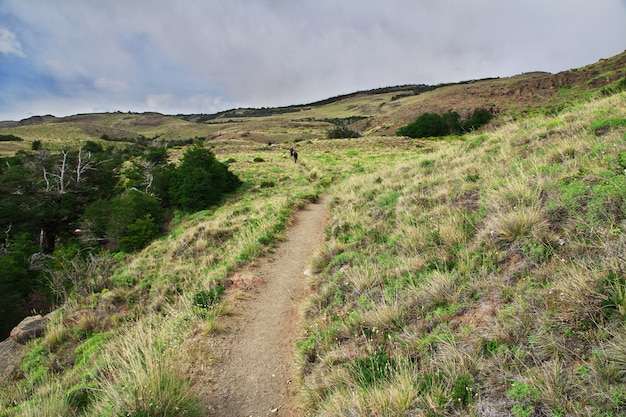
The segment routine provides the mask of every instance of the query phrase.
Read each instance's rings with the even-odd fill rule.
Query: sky
[[[154,111],[166,114],[212,113],[240,107],[271,107],[309,103],[357,91],[407,84],[435,84],[493,77],[505,77],[533,71],[558,72],[583,66],[620,53],[626,49],[626,0],[0,0],[0,120],[18,120],[35,115],[67,116],[80,113]]]

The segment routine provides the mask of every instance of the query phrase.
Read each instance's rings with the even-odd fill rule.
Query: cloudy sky
[[[57,116],[104,111],[156,111],[167,114],[190,113],[210,113],[238,107],[268,107],[306,103],[360,90],[405,84],[433,84],[499,76],[503,77],[536,70],[557,72],[590,64],[626,50],[626,0],[175,0],[0,0],[0,120],[17,120],[34,115],[52,114]]]

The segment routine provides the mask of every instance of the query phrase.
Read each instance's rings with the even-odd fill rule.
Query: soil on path
[[[213,350],[218,356],[212,372],[212,385],[205,400],[209,415],[220,417],[277,416],[283,417],[300,415],[292,392],[296,369],[294,365],[296,340],[301,330],[298,306],[307,294],[307,288],[305,272],[314,250],[322,241],[327,212],[323,200],[308,205],[297,213],[293,223],[285,233],[286,239],[280,243],[273,253],[248,269],[245,273],[262,278],[263,283],[254,290],[244,292],[244,297],[239,296],[232,299],[234,314],[226,319],[227,331],[213,339]]]

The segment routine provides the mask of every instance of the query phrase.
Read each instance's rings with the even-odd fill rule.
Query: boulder
[[[18,343],[25,344],[30,340],[37,337],[40,337],[44,332],[48,319],[40,315],[36,315],[34,316],[30,316],[22,320],[10,333],[10,337]]]
[[[16,371],[20,362],[21,357],[24,346],[18,343],[12,338],[8,338],[0,343],[0,384],[1,384],[9,380]]]

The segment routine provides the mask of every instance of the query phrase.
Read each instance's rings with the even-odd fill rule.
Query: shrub
[[[474,113],[471,118],[462,123],[462,129],[465,131],[470,131],[478,129],[486,124],[490,122],[493,116],[488,110],[482,109],[476,109]]]
[[[159,227],[155,222],[151,214],[147,213],[143,218],[136,219],[132,224],[128,225],[124,234],[119,240],[120,250],[127,252],[133,252],[143,248],[155,238],[156,238],[159,232]]]
[[[493,116],[488,110],[478,108],[470,118],[462,122],[458,113],[451,110],[442,115],[430,113],[425,113],[420,116],[412,123],[397,130],[396,134],[399,136],[406,136],[414,138],[439,137],[454,134],[458,134],[464,131],[470,131],[478,129],[489,122]]]
[[[350,129],[346,126],[337,126],[332,129],[328,130],[327,134],[327,138],[331,139],[350,138],[356,138],[360,137],[360,133],[354,130]]]
[[[140,249],[158,234],[159,226],[163,221],[164,212],[156,198],[152,195],[135,190],[129,191],[111,200],[110,205],[111,212],[107,224],[106,235],[111,242],[117,242],[121,250],[131,252]],[[102,206],[93,207],[96,213],[100,213],[106,209],[107,204],[101,202]],[[86,217],[95,223],[102,222],[99,218],[89,216],[90,211],[86,211]]]
[[[406,126],[400,128],[396,132],[398,136],[406,136],[414,138],[436,137],[448,135],[449,131],[442,117],[436,114],[430,113],[424,113],[413,122]]]
[[[217,285],[216,287],[209,290],[210,291],[202,290],[194,295],[193,303],[196,307],[205,309],[209,308],[219,301],[225,289],[222,285]]]
[[[233,191],[241,185],[240,179],[234,174],[228,170],[228,166],[218,161],[210,150],[204,148],[199,145],[195,145],[186,151],[179,167],[175,170],[170,187],[170,193],[173,204],[188,212],[200,211],[218,203],[224,193]]]
[[[5,141],[23,141],[23,139],[17,136],[10,134],[4,134],[0,135],[0,142]]]

